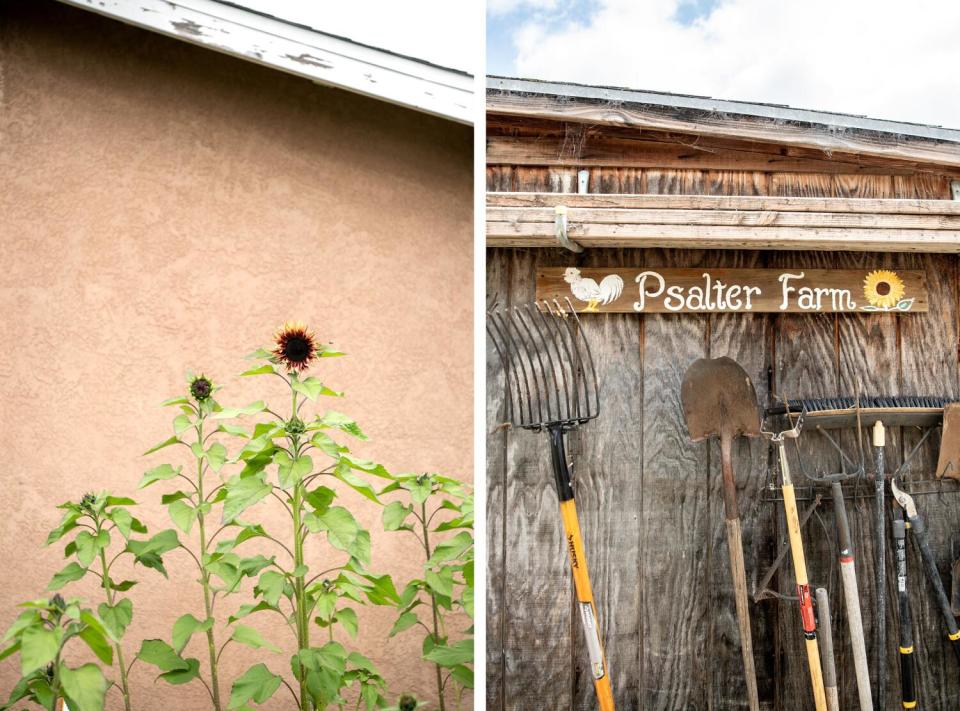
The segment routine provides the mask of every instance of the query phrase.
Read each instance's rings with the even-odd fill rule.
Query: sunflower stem
[[[116,652],[121,684],[121,691],[123,698],[125,711],[131,711],[131,705],[127,674],[127,670],[122,651],[121,643],[115,641],[114,648]],[[115,598],[109,576],[109,565],[107,561],[105,549],[101,547],[99,554],[102,572],[102,584],[105,589],[106,600],[109,607],[113,608]],[[101,527],[98,521],[98,529]]]
[[[294,569],[300,573],[304,566],[304,542],[301,534],[304,492],[303,482],[294,482],[291,504],[292,525],[294,536]],[[295,614],[299,656],[301,651],[309,649],[309,627],[307,611],[305,575],[299,574],[294,577]],[[307,688],[305,667],[300,663],[297,675],[300,687],[300,711],[311,711],[313,705]],[[294,463],[300,457],[298,437],[290,436]],[[291,388],[291,419],[297,416],[297,392]]]
[[[204,601],[205,620],[212,619],[212,600],[209,574],[203,562],[206,557],[208,544],[206,535],[205,516],[198,507],[197,514],[201,563],[200,570]],[[215,711],[221,711],[221,703],[218,676],[218,662],[216,648],[215,634],[212,625],[206,630],[210,671],[210,690]],[[203,477],[203,459],[197,459],[197,489],[199,502],[204,502]],[[204,418],[201,414],[196,427],[198,439],[202,447],[203,437],[203,422]]]
[[[422,527],[423,542],[426,558],[429,561],[432,556],[429,539],[429,530],[426,504],[425,500],[421,505],[421,512],[420,519]],[[435,595],[431,591],[429,594],[431,604],[432,618],[432,631],[433,641],[435,645],[440,645],[440,633],[439,629],[440,623],[438,606]],[[438,694],[439,711],[445,711],[444,686],[442,678],[442,669],[439,664],[435,664],[435,670]]]

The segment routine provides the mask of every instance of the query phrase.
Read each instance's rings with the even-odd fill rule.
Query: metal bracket
[[[557,205],[555,208],[555,235],[559,245],[575,253],[582,253],[584,250],[583,246],[569,239],[568,234],[568,228],[567,207],[563,205]]]
[[[955,200],[960,200],[960,180],[953,180],[950,184],[952,199]]]
[[[589,179],[590,173],[588,169],[583,169],[578,172],[578,185],[577,194],[588,194],[589,190]]]

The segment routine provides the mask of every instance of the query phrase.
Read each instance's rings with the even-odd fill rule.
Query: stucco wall
[[[49,2],[0,0],[0,413],[4,442],[0,530],[0,627],[15,617],[15,602],[41,596],[51,573],[62,566],[59,547],[42,548],[45,533],[59,518],[53,504],[91,490],[112,489],[143,501],[140,512],[155,531],[171,526],[156,489],[134,491],[142,471],[164,458],[140,453],[169,434],[171,413],[157,406],[182,390],[187,369],[202,370],[227,387],[221,399],[237,404],[283,395],[270,381],[235,377],[247,366],[242,354],[267,341],[276,325],[289,317],[305,319],[350,357],[324,362],[319,375],[349,396],[336,407],[355,416],[372,439],[357,450],[398,471],[435,470],[471,478],[472,277],[471,134],[468,128],[331,89]],[[137,612],[127,640],[169,636],[171,623],[185,611],[200,615],[201,601],[184,557],[168,581],[139,568],[134,575],[147,583],[131,592]],[[396,691],[432,692],[431,670],[419,661],[420,637],[413,631],[387,641],[393,611],[367,607],[357,648],[372,655]],[[418,548],[402,535],[382,533],[379,510],[349,495],[373,533],[374,566],[406,579],[418,572]],[[133,673],[137,710],[209,708],[203,687],[154,685],[151,669],[138,665]],[[227,652],[225,677],[236,676],[257,654]],[[0,663],[0,694],[5,699],[16,675],[14,659]],[[287,669],[287,656],[265,653],[269,667]],[[287,708],[282,688],[268,708]],[[283,519],[266,505],[263,515],[278,526]],[[242,600],[228,597],[220,616]],[[91,585],[72,592],[97,594]]]

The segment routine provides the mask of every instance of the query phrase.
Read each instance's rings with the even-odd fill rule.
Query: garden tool
[[[908,493],[901,489],[897,483],[897,478],[892,478],[891,483],[891,489],[894,497],[905,514],[910,533],[919,550],[924,570],[927,577],[933,588],[935,601],[942,617],[948,638],[951,642],[959,664],[960,662],[960,629],[955,618],[941,578],[928,540],[925,523],[918,513],[914,500]]]
[[[945,410],[950,409],[954,399],[935,396],[859,396],[802,400],[793,400],[767,410],[767,414],[782,414],[788,410],[806,410],[809,424],[823,430],[873,426],[873,443],[876,468],[875,484],[876,518],[875,525],[876,547],[875,581],[876,587],[876,650],[877,678],[876,682],[877,708],[885,709],[886,693],[886,631],[884,622],[886,613],[885,568],[885,545],[886,535],[884,491],[885,481],[884,455],[885,427],[913,426],[927,429],[927,434],[946,420]],[[949,475],[956,467],[946,470],[938,466],[938,475]],[[919,444],[902,464],[901,469],[919,449]],[[957,427],[944,427],[946,432],[956,432]],[[952,458],[949,446],[944,456]]]
[[[876,614],[875,620],[876,638],[877,692],[877,709],[886,709],[886,619],[885,522],[885,461],[884,457],[885,433],[883,422],[878,419],[873,423],[873,441],[875,468],[875,519],[876,548],[875,555]]]
[[[839,560],[848,627],[851,643],[859,701],[860,711],[872,711],[873,706],[870,681],[855,562],[855,556],[841,481],[862,476],[864,472],[863,460],[861,456],[859,469],[855,471],[823,475],[810,475],[810,479],[819,483],[826,483],[830,485],[839,543]]]
[[[759,435],[759,421],[755,389],[747,373],[731,358],[723,357],[715,359],[698,359],[687,370],[682,381],[681,394],[682,407],[691,439],[695,442],[719,435],[724,493],[725,519],[729,555],[734,588],[744,670],[750,711],[758,711],[759,705],[747,596],[747,591],[739,512],[736,497],[736,486],[732,463],[732,441],[737,436],[753,437]]]
[[[914,651],[912,623],[907,586],[906,552],[905,543],[906,527],[901,510],[896,508],[892,522],[896,566],[899,615],[899,646],[901,673],[901,702],[904,709],[911,709],[917,707],[917,701],[913,655]]]
[[[507,416],[515,426],[536,432],[546,432],[550,443],[551,458],[576,595],[600,711],[614,711],[614,703],[607,664],[600,636],[599,625],[575,503],[572,479],[565,449],[565,434],[597,417],[600,403],[598,379],[591,352],[581,330],[581,324],[571,303],[568,299],[564,305],[556,301],[488,311],[487,331],[501,359],[505,373],[507,394]]]
[[[948,403],[944,408],[940,447],[936,472],[936,476],[956,479],[960,479],[960,403]]]
[[[953,561],[951,569],[951,589],[952,611],[955,617],[960,616],[960,559]]]
[[[823,676],[827,707],[828,711],[839,711],[839,700],[833,643],[832,630],[828,595],[826,589],[821,587],[816,589],[815,595],[817,603],[817,612],[820,622],[820,637],[822,641],[823,657]]]
[[[795,439],[799,436],[803,423],[804,415],[802,411],[792,428],[784,431],[777,432],[763,428],[760,432],[775,445],[778,452],[782,478],[782,494],[797,587],[801,619],[815,708],[819,711],[827,711],[827,705],[818,642],[815,616],[808,581],[802,538],[800,530],[800,522],[785,444],[786,439]]]

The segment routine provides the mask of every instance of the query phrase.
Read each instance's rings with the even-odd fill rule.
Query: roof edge
[[[725,116],[734,115],[765,119],[778,122],[792,122],[817,126],[900,136],[906,138],[960,144],[960,131],[936,126],[871,118],[857,115],[800,109],[782,105],[725,100],[699,96],[539,80],[487,76],[487,93],[532,94],[605,103],[678,108]]]
[[[139,27],[305,78],[321,84],[342,89],[472,126],[475,96],[473,76],[461,71],[443,67],[276,18],[232,4],[207,0],[136,0],[58,0],[63,3]]]

